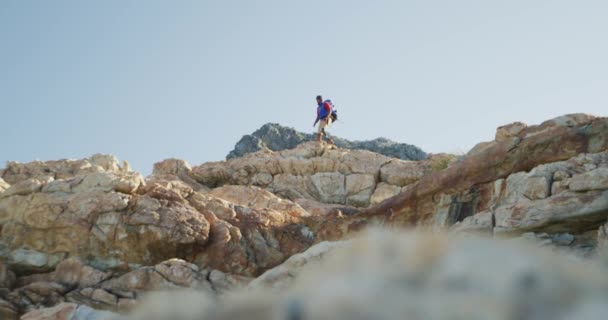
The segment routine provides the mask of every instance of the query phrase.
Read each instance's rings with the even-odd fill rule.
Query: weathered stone
[[[495,146],[497,144],[496,141],[489,141],[485,142],[481,142],[477,144],[467,152],[467,156],[470,156],[482,153],[483,152],[490,148]]]
[[[565,179],[560,181],[555,181],[551,186],[551,195],[556,195],[562,192],[570,190],[569,189],[569,185],[571,181],[570,177]]]
[[[345,182],[345,177],[343,174],[335,172],[337,173],[317,173],[311,177],[311,181],[318,195],[319,199],[323,202],[328,203],[345,204],[346,197]]]
[[[0,288],[3,288],[12,289],[16,281],[16,277],[14,273],[1,261],[0,262]]]
[[[336,221],[343,228],[338,228],[332,223],[325,222],[326,227],[336,231],[323,230],[322,233],[332,234],[333,239],[343,237],[338,230],[360,229],[362,225],[382,221],[402,225],[427,225],[433,223],[435,210],[441,193],[454,194],[458,192],[467,192],[478,186],[506,178],[517,172],[527,172],[541,165],[565,161],[588,151],[591,141],[608,141],[608,130],[601,130],[608,126],[608,118],[568,116],[565,120],[554,121],[543,126],[528,127],[520,134],[523,138],[517,137],[499,142],[480,153],[468,156],[443,170],[425,175],[419,181],[414,183],[411,189],[366,210],[356,218]],[[572,195],[562,192],[557,197],[535,200],[538,204],[532,205],[546,208],[534,212],[553,210],[550,206],[559,206],[565,202],[573,202],[568,206],[580,214],[566,214],[572,218],[588,214],[592,221],[601,218],[605,209],[596,197],[598,193],[590,193],[575,201]],[[505,206],[505,198],[501,195],[493,202],[479,202],[478,212],[491,209],[490,206]],[[558,214],[552,214],[553,218],[534,223],[535,227],[540,227],[544,223],[552,224],[552,219],[559,219],[562,227],[567,220]],[[578,229],[584,225],[591,228],[598,222],[579,223],[574,229]],[[542,175],[548,179],[550,174],[563,168],[556,168],[551,172],[548,167]],[[577,170],[587,170],[574,163],[565,163]],[[513,203],[519,200],[518,191],[512,198]],[[604,152],[590,157],[605,158]],[[599,142],[594,142],[594,150],[598,149]],[[578,210],[580,205],[587,206],[587,209]],[[520,213],[512,215],[520,221]],[[593,209],[589,208],[589,202],[594,203]],[[511,216],[512,210],[508,210],[507,216]],[[535,172],[539,177],[541,172]],[[558,208],[558,212],[564,212]]]
[[[493,231],[493,221],[492,212],[484,211],[468,217],[462,221],[455,224],[449,230],[458,233],[472,233],[481,235],[488,236],[492,235]]]
[[[520,202],[512,206],[498,207],[495,213],[496,226],[494,231],[502,233],[534,231],[540,229],[546,232],[554,233],[561,232],[573,232],[580,231],[598,224],[601,221],[605,221],[608,217],[608,191],[593,191],[585,194],[569,193],[563,193],[558,197],[553,197],[532,202]]]
[[[347,196],[346,200],[346,204],[359,207],[365,207],[369,205],[371,197],[374,191],[376,185],[376,181],[374,176],[370,174],[352,174],[347,176],[346,175],[345,187]]]
[[[301,144],[294,149],[277,152],[263,151],[222,162],[213,162],[194,167],[189,175],[200,183],[213,188],[226,185],[255,185],[263,187],[280,196],[291,200],[305,198],[326,203],[355,205],[362,207],[368,206],[377,181],[382,178],[401,185],[410,183],[420,178],[428,166],[426,162],[403,161],[362,150],[346,150],[313,142]]]
[[[106,311],[95,310],[87,306],[74,304],[75,303],[62,303],[53,307],[36,310],[30,312],[22,316],[20,320],[79,320],[83,319],[90,320],[113,320],[117,318],[118,314]]]
[[[510,124],[498,127],[496,131],[495,140],[496,142],[504,141],[511,138],[519,136],[527,127],[526,123],[519,122],[515,122]]]
[[[226,200],[231,203],[256,209],[271,209],[284,212],[298,212],[299,215],[305,216],[309,214],[301,207],[299,205],[288,200],[282,199],[267,191],[258,187],[238,186],[225,186],[216,188],[209,192],[210,195]]]
[[[94,289],[94,290],[91,296],[92,299],[108,305],[116,305],[118,301],[117,297],[102,289]]]
[[[120,171],[118,161],[114,156],[97,154],[88,159],[74,160],[63,160],[40,162],[42,161],[35,161],[25,164],[9,161],[2,174],[2,178],[10,184],[14,184],[20,181],[31,179],[46,180],[50,178],[59,179],[68,179],[83,174],[88,174],[105,171],[116,172]]]
[[[333,204],[327,204],[323,203],[313,200],[301,198],[295,200],[295,203],[299,204],[301,207],[313,216],[341,215],[353,215],[359,212],[361,210],[352,206]]]
[[[0,177],[0,193],[4,192],[6,189],[10,188],[10,185],[4,181],[1,177],[1,174]]]
[[[397,186],[404,186],[412,183],[420,179],[425,173],[425,168],[424,164],[420,162],[410,161],[393,160],[390,162],[383,166],[380,171],[380,177],[382,182]]]
[[[549,182],[547,178],[542,176],[537,177],[531,177],[527,178],[524,186],[523,195],[531,200],[535,200],[547,198],[549,196],[550,188]]]
[[[401,190],[401,188],[397,186],[392,185],[385,183],[379,183],[376,188],[370,200],[371,204],[374,205],[379,203],[387,199],[395,196],[399,194]]]
[[[204,244],[208,239],[209,223],[202,214],[188,204],[184,197],[189,197],[194,191],[180,181],[163,185],[157,182],[146,187],[147,195],[124,194],[142,186],[138,182],[121,187],[124,181],[140,181],[137,174],[96,172],[83,178],[77,186],[72,187],[70,193],[60,192],[45,193],[37,192],[27,196],[15,195],[0,199],[0,221],[3,225],[0,240],[8,245],[7,255],[9,264],[21,269],[50,270],[67,255],[83,258],[100,269],[125,268],[130,263],[156,263],[178,255],[177,250]]]
[[[265,187],[269,186],[272,182],[273,180],[273,176],[269,173],[260,173],[255,175],[254,174],[252,181],[253,184],[258,186]]]
[[[110,278],[113,274],[100,271],[84,264],[80,259],[74,258],[70,258],[60,262],[54,271],[46,274],[36,274],[19,278],[19,285],[22,286],[35,282],[55,282],[70,287],[84,288],[94,286]]]
[[[36,192],[40,191],[42,188],[48,181],[46,181],[35,179],[29,179],[20,181],[6,189],[0,196],[3,197],[8,197],[14,195],[27,195]]]
[[[566,171],[562,170],[557,170],[559,171],[555,171],[553,175],[553,180],[556,181],[563,181],[569,178],[570,178],[570,174]]]
[[[7,320],[18,320],[19,316],[15,306],[8,302],[2,299],[0,299],[0,319]]]
[[[20,313],[28,312],[33,309],[52,306],[65,301],[64,295],[68,292],[68,288],[57,283],[49,282],[35,282],[16,289],[6,296],[7,300],[17,307]]]
[[[597,168],[597,169],[573,176],[569,185],[570,190],[580,192],[580,191],[597,190],[601,190],[608,189],[608,168]]]

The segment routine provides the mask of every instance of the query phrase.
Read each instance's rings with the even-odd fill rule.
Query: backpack
[[[332,104],[331,100],[326,100],[325,103],[329,103],[331,105],[332,111],[330,115],[332,122],[336,122],[338,119],[337,109],[335,109],[333,103]]]
[[[336,122],[338,119],[337,109],[332,109],[331,117],[332,121],[332,122]]]

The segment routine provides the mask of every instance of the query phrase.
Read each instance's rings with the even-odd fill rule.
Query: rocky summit
[[[0,319],[353,319],[604,319],[608,309],[608,284],[605,276],[608,266],[608,118],[573,113],[530,126],[519,122],[499,127],[493,141],[479,143],[463,157],[441,154],[411,158],[389,153],[308,142],[296,132],[280,134],[283,140],[267,139],[278,126],[268,125],[241,141],[228,160],[191,165],[181,159],[168,159],[155,163],[153,173],[145,178],[111,155],[97,154],[85,159],[22,163],[8,162],[0,172]],[[258,147],[238,146],[246,139]]]
[[[237,143],[232,151],[227,155],[227,159],[237,158],[247,154],[263,150],[279,151],[296,148],[301,143],[315,140],[317,135],[299,132],[292,128],[286,127],[273,123],[269,123],[264,125],[253,133],[242,137]],[[416,146],[403,143],[398,143],[385,138],[379,138],[368,141],[351,141],[341,138],[332,136],[332,139],[338,147],[348,149],[356,149],[367,150],[387,156],[404,160],[422,160],[428,157],[426,153]]]

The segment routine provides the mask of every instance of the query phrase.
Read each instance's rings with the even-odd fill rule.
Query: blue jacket
[[[319,120],[324,119],[329,115],[331,114],[332,110],[332,105],[330,100],[325,100],[325,101],[319,104],[317,110],[317,119]]]

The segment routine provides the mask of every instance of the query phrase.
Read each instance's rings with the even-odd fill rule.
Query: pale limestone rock
[[[121,171],[118,160],[115,156],[111,155],[103,154],[95,154],[89,158],[89,161],[94,165],[96,165],[100,167],[105,171],[115,172],[119,172]]]
[[[347,203],[365,207],[369,204],[377,180],[380,176],[380,169],[392,159],[387,157],[363,150],[345,150],[312,142],[300,144],[297,148],[278,152],[262,151],[221,162],[213,162],[194,167],[189,175],[200,183],[212,188],[227,185],[254,185],[266,188],[270,191],[284,198],[293,200],[301,198],[305,198],[326,203],[341,204]],[[375,185],[356,191],[350,192],[346,190],[346,182],[342,180],[351,175],[364,175],[367,183],[373,176]],[[401,169],[408,170],[412,168],[418,169],[425,167],[411,162]],[[413,174],[418,177],[420,172]],[[404,178],[395,177],[395,180]]]
[[[210,189],[195,181],[190,175],[192,168],[188,162],[180,159],[167,159],[165,160],[154,164],[153,174],[147,178],[147,181],[152,182],[165,180],[169,181],[178,180],[182,181],[196,191],[202,192],[206,192]]]
[[[267,191],[258,187],[248,186],[229,185],[217,188],[210,191],[209,194],[218,198],[223,199],[231,203],[256,209],[271,209],[284,212],[298,212],[299,215],[303,216],[307,216],[308,214],[304,209],[294,202],[288,200],[282,199]]]
[[[305,176],[299,176],[288,174],[279,174],[273,177],[273,181],[268,190],[282,197],[292,200],[300,198],[314,199],[319,200],[315,195],[314,187],[311,181],[311,177]]]
[[[345,205],[331,204],[327,204],[316,201],[309,199],[301,198],[294,201],[299,205],[311,215],[314,216],[339,215],[352,215],[357,213],[361,210],[355,207]]]
[[[360,207],[366,207],[370,204],[370,199],[374,191],[376,184],[376,180],[374,176],[370,174],[353,174],[346,176],[345,187],[347,196],[346,200],[346,204],[355,206]]]
[[[477,234],[485,236],[491,236],[493,231],[492,219],[492,213],[488,211],[484,211],[476,214],[472,216],[467,217],[462,221],[457,223],[450,227],[450,231],[457,233],[470,233]]]
[[[583,191],[596,190],[601,190],[608,189],[608,167],[602,167],[580,174],[573,176],[569,185],[570,190],[579,192]]]
[[[422,162],[412,161],[408,161],[393,159],[381,168],[380,173],[381,181],[393,185],[402,187],[415,182],[421,178],[425,174],[426,170],[425,164]]]
[[[12,185],[3,192],[0,196],[3,198],[15,195],[26,195],[38,192],[42,189],[43,186],[49,182],[47,179],[47,181],[35,179],[28,179],[16,183]]]
[[[374,205],[379,203],[387,199],[395,196],[399,194],[401,190],[401,188],[397,186],[391,185],[383,182],[378,184],[370,200],[371,204]]]
[[[192,194],[193,190],[181,181],[170,182],[165,185],[156,183],[145,187],[146,196],[133,193],[144,187],[142,177],[136,173],[93,172],[72,178],[60,179],[56,185],[47,184],[47,188],[32,188],[33,193],[25,195],[13,194],[0,199],[0,223],[2,227],[0,239],[9,249],[0,253],[7,258],[8,264],[18,269],[43,271],[52,269],[66,256],[86,257],[101,269],[125,267],[130,263],[155,263],[174,256],[178,247],[200,245],[208,240],[209,223],[202,214],[188,204],[186,198]],[[164,241],[164,250],[156,250],[158,241]],[[27,179],[16,184],[29,183],[33,180]]]
[[[559,197],[554,197],[538,200],[531,202],[519,202],[513,205],[498,207],[495,211],[496,226],[493,232],[506,233],[519,233],[541,229],[551,233],[581,231],[595,224],[599,221],[605,221],[608,216],[608,191],[591,191],[584,194],[569,192],[561,193]]]
[[[0,175],[0,194],[10,187],[10,185],[4,181],[1,177]]]
[[[331,173],[318,173],[314,175],[310,178],[316,192],[321,201],[327,203],[333,203],[344,204],[346,199],[345,176],[340,173],[335,172]]]
[[[63,160],[40,162],[42,161],[35,161],[23,164],[11,161],[7,162],[7,166],[3,171],[2,178],[10,184],[14,184],[20,181],[31,179],[45,180],[50,178],[59,179],[68,179],[79,175],[97,172],[111,172],[118,173],[120,169],[118,161],[114,156],[97,154],[88,159],[74,160]]]
[[[523,187],[523,195],[527,198],[531,200],[535,200],[547,198],[550,193],[550,188],[549,181],[546,177],[542,176],[535,176],[527,178]]]
[[[558,170],[554,172],[553,176],[553,180],[556,181],[563,181],[569,178],[570,178],[570,174],[567,171],[563,170]]]
[[[132,171],[130,164],[127,160],[123,160],[123,164],[121,168],[120,169],[122,173],[127,173]]]
[[[73,192],[79,192],[93,189],[107,192],[110,191],[115,191],[127,194],[133,194],[141,186],[145,186],[144,178],[138,173],[131,172],[122,174],[118,174],[111,172],[101,172],[97,173],[86,175],[77,186],[72,187]]]

